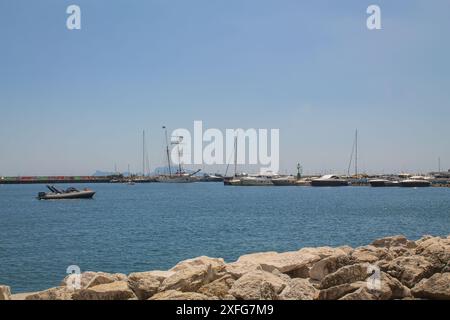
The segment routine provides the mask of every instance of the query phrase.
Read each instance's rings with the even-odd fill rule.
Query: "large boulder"
[[[9,286],[0,285],[0,300],[10,300],[11,296],[10,286],[9,288]]]
[[[318,290],[306,279],[296,278],[290,280],[279,296],[279,300],[313,300],[317,298]]]
[[[243,300],[265,300],[276,299],[278,294],[280,294],[287,284],[286,281],[269,272],[263,271],[253,271],[244,275],[235,282],[229,292],[232,295],[238,299]]]
[[[320,247],[312,248],[308,247],[300,249],[298,252],[304,254],[308,253],[314,255],[318,256],[316,261],[333,255],[348,254],[352,252],[353,250],[351,247],[347,246],[338,247],[336,248],[326,246],[324,247]]]
[[[435,268],[432,263],[423,256],[414,255],[412,256],[404,256],[398,257],[389,263],[383,268],[385,272],[401,281],[405,285],[410,288],[411,288],[422,279],[430,277],[435,272]]]
[[[176,272],[171,276],[165,279],[160,286],[159,291],[175,290],[185,292],[195,292],[202,286],[211,282],[215,280],[220,276],[212,266],[209,264],[207,265],[201,265],[190,267],[183,268]]]
[[[327,275],[322,279],[319,285],[320,289],[325,289],[336,286],[348,283],[354,283],[352,282],[362,281],[368,278],[370,275],[368,272],[368,265],[360,263],[361,264],[356,264],[342,267],[335,272]]]
[[[229,291],[233,285],[235,281],[234,277],[233,276],[228,274],[212,282],[202,286],[198,291],[198,293],[204,294],[204,295],[212,297],[217,297],[220,299],[226,299],[229,295]]]
[[[319,294],[318,295],[318,300],[337,300],[350,293],[354,292],[362,287],[366,286],[368,284],[364,281],[359,281],[351,283],[346,283],[335,286],[325,289],[320,290]]]
[[[112,283],[104,284],[77,291],[73,294],[73,299],[76,300],[127,300],[136,298],[134,293],[128,286],[127,281],[118,281]]]
[[[144,273],[148,275],[154,277],[160,281],[161,283],[167,278],[175,274],[175,272],[173,271],[166,271],[157,270],[153,271],[149,271]]]
[[[414,248],[417,246],[414,241],[409,241],[405,236],[401,235],[397,235],[397,236],[386,237],[373,241],[371,245],[375,247],[381,247],[390,249],[392,247],[401,247]]]
[[[363,285],[359,284],[360,287],[356,290],[343,296],[340,300],[381,300],[400,299],[407,298],[411,297],[409,289],[404,286],[397,280],[389,276],[388,274],[381,272],[380,276],[380,280],[377,286],[369,286],[369,283],[367,282]]]
[[[50,289],[38,292],[32,293],[23,298],[26,300],[72,300],[73,294],[75,292],[67,287],[56,287],[54,288],[50,288]]]
[[[156,294],[149,299],[150,300],[217,300],[203,294],[192,292],[182,292],[174,290],[170,290],[162,292]]]
[[[220,258],[212,258],[205,256],[200,256],[202,257],[197,257],[192,259],[188,259],[178,263],[178,264],[169,270],[169,271],[176,272],[184,270],[191,267],[198,267],[211,265],[212,268],[219,267],[225,265],[224,259]]]
[[[63,281],[61,282],[61,286],[66,286],[70,289],[85,289],[97,285],[111,283],[117,281],[126,281],[126,275],[118,273],[114,274],[107,273],[103,272],[98,272],[86,271],[79,275],[75,274],[71,274],[65,277]],[[80,283],[80,288],[73,288],[74,284],[76,284],[77,277],[79,277]]]
[[[413,296],[417,298],[440,300],[450,300],[450,273],[437,273],[427,279],[424,279],[417,284],[411,291]]]
[[[262,269],[260,264],[258,263],[254,263],[247,261],[235,261],[237,262],[230,263],[225,265],[224,271],[225,273],[230,275],[237,279],[241,277],[245,274],[254,271],[261,271]]]
[[[252,265],[259,265],[263,271],[271,272],[276,269],[283,273],[289,274],[292,277],[308,277],[310,264],[320,259],[318,255],[307,252],[294,251],[296,252],[290,252],[280,253],[272,252],[258,253],[241,256],[237,262],[240,263],[246,263]]]
[[[103,284],[107,284],[112,283],[118,281],[125,281],[127,280],[127,276],[123,274],[111,274],[107,273],[99,272],[86,284],[84,288],[89,288]]]
[[[336,271],[342,267],[348,265],[352,264],[354,260],[352,259],[350,255],[346,254],[341,254],[339,255],[334,255],[323,259],[313,264],[310,270],[309,269],[309,274],[310,278],[316,280],[320,281],[327,275]]]
[[[415,250],[416,254],[424,257],[433,264],[433,266],[437,272],[444,272],[443,268],[448,268],[448,264],[450,260],[450,239],[446,238],[432,237],[428,237],[417,241],[417,247]]]
[[[138,299],[142,300],[146,300],[152,296],[157,293],[161,283],[161,279],[150,272],[141,272],[137,273],[133,273],[128,276],[128,285],[130,289],[134,292]]]
[[[356,248],[351,254],[351,256],[356,262],[363,263],[374,263],[380,260],[392,260],[394,257],[390,253],[388,249],[383,247],[376,247],[372,245],[364,246]]]

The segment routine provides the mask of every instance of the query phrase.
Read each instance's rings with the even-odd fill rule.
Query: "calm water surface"
[[[403,234],[414,240],[425,234],[450,235],[450,189],[444,188],[415,189],[354,187],[333,188],[283,187],[226,187],[218,183],[195,183],[191,184],[146,184],[131,186],[119,184],[89,185],[98,192],[94,200],[39,201],[34,198],[39,191],[45,191],[44,185],[0,185],[0,284],[11,285],[13,292],[42,290],[59,284],[69,265],[79,265],[82,271],[129,272],[169,268],[181,260],[202,255],[222,257],[229,262],[246,253],[264,251],[281,251],[296,250],[304,246],[339,245],[364,245],[382,236]]]

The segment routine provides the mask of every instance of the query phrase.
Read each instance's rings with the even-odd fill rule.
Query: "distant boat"
[[[74,188],[69,188],[66,190],[59,190],[53,186],[47,185],[47,188],[51,191],[46,193],[41,191],[38,195],[38,200],[52,200],[75,199],[91,199],[95,195],[94,191],[87,189],[80,191]]]
[[[250,176],[248,177],[244,177],[240,179],[240,185],[245,186],[273,186],[272,179],[267,177],[261,176]]]
[[[331,187],[344,186],[348,186],[349,184],[348,180],[342,179],[336,175],[325,175],[321,177],[320,178],[311,180],[311,186],[318,187]]]
[[[408,179],[400,181],[400,186],[403,187],[414,187],[412,188],[421,187],[429,187],[431,186],[431,182],[423,177],[411,177],[411,179]]]
[[[161,175],[156,178],[156,182],[165,183],[190,183],[195,182],[198,180],[194,177],[192,176],[195,174],[188,174],[183,172],[181,173],[177,173],[173,175]]]
[[[242,178],[247,176],[247,174],[243,173],[238,174],[237,171],[237,137],[235,137],[234,140],[234,154],[233,152],[234,158],[234,175],[230,177],[226,177],[228,170],[229,164],[228,162],[226,173],[225,171],[225,176],[223,180],[224,185],[230,186],[234,186],[241,185],[241,180]]]
[[[165,183],[191,183],[199,180],[193,176],[202,170],[200,169],[192,173],[186,173],[183,167],[181,162],[182,150],[180,149],[180,145],[185,137],[181,136],[171,137],[176,139],[176,141],[170,143],[177,146],[178,157],[179,159],[178,164],[178,168],[175,174],[172,174],[172,169],[170,155],[169,145],[169,141],[167,133],[167,129],[164,125],[162,128],[165,130],[166,148],[166,152],[169,171],[169,175],[161,175],[156,178],[156,182]]]
[[[372,179],[374,180],[369,180],[369,184],[373,187],[399,187],[400,185],[398,181],[394,181],[385,179]]]
[[[217,175],[208,174],[204,174],[203,177],[199,178],[199,181],[204,182],[222,182],[224,181],[224,177]]]
[[[278,186],[296,186],[298,181],[296,177],[292,176],[288,176],[284,177],[281,177],[272,179],[271,181],[273,185]]]

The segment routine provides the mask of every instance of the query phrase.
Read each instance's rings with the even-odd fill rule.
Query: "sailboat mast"
[[[355,137],[355,175],[357,178],[358,174],[358,131],[356,128]]]
[[[171,163],[170,159],[169,144],[167,132],[167,128],[165,126],[161,127],[165,130],[166,148],[167,157],[169,172],[170,177],[172,175],[171,172]]]
[[[237,172],[237,136],[235,138],[234,147],[235,151],[234,149],[234,175],[236,178]]]
[[[142,148],[142,174],[145,178],[145,130],[143,130],[143,134],[142,138],[143,143]]]

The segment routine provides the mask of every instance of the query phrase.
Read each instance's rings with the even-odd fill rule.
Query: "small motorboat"
[[[47,185],[47,187],[51,192],[39,192],[37,199],[41,200],[52,200],[75,199],[91,199],[95,195],[94,191],[87,189],[80,191],[72,187],[65,190],[60,190],[53,186]]]

